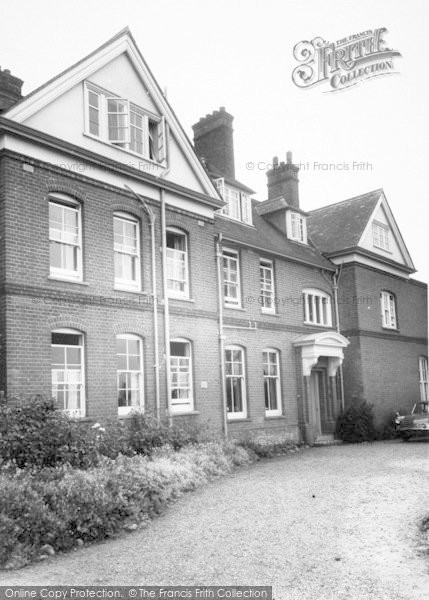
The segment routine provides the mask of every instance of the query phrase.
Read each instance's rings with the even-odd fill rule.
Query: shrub
[[[358,405],[353,404],[344,412],[339,415],[337,419],[335,433],[337,437],[344,441],[354,443],[369,441],[373,441],[378,436],[374,426],[374,421],[373,406],[365,401]]]
[[[13,465],[19,468],[36,468],[53,467],[57,465],[67,463],[79,468],[86,468],[97,463],[98,457],[96,436],[92,432],[70,419],[62,412],[56,409],[55,400],[40,396],[35,397],[13,406],[4,403],[0,404],[0,463]]]
[[[103,457],[97,466],[82,470],[74,469],[69,466],[45,469],[36,473],[25,470],[17,470],[15,475],[0,475],[0,563],[7,566],[20,566],[37,556],[42,545],[49,543],[56,550],[67,550],[76,545],[78,539],[90,542],[114,535],[127,522],[142,522],[161,512],[172,501],[188,490],[192,490],[215,477],[229,472],[238,464],[242,465],[252,463],[252,456],[241,447],[231,442],[224,444],[212,442],[207,444],[190,445],[177,452],[165,445],[154,452],[152,458],[137,455],[132,457],[120,456],[114,460]]]
[[[286,454],[296,449],[297,445],[294,443],[289,441],[267,437],[260,437],[258,438],[245,438],[239,441],[240,445],[247,450],[252,452],[259,458],[271,458],[278,455]]]

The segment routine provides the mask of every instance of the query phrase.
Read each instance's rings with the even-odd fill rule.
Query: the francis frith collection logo
[[[345,89],[363,81],[374,77],[396,73],[393,62],[394,58],[402,56],[399,52],[387,47],[383,36],[387,32],[387,28],[379,28],[352,35],[333,43],[325,41],[322,37],[317,37],[310,41],[303,41],[296,44],[293,50],[294,58],[300,63],[294,70],[292,74],[293,81],[298,87],[308,88],[321,83],[327,83],[330,88],[326,92],[333,92]]]

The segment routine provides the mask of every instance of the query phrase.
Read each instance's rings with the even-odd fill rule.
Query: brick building
[[[323,211],[305,212],[299,205],[298,172],[289,154],[285,163],[277,161],[267,175],[268,199],[260,203],[251,198],[253,191],[235,179],[231,115],[221,108],[194,125],[194,150],[127,29],[27,97],[21,98],[21,81],[6,71],[0,71],[0,245],[1,312],[0,387],[10,398],[39,393],[56,396],[60,406],[79,419],[124,418],[136,408],[163,417],[208,422],[214,428],[237,436],[262,432],[289,439],[330,437],[343,402],[357,396],[377,401],[379,414],[415,399],[424,387],[425,286],[408,278],[413,267],[380,191],[372,210],[383,209],[389,226],[377,212],[377,219],[402,251],[402,264],[395,252],[382,260],[361,241],[364,227],[340,247],[335,246],[336,232],[325,225]],[[337,297],[382,294],[387,320],[394,309],[401,326],[380,329],[373,312],[337,301]],[[376,350],[380,355],[379,369],[399,380],[398,361],[390,368],[391,356],[407,355],[400,367],[408,371],[400,380],[405,394],[394,398],[381,381],[369,358]],[[359,202],[347,201],[359,213]],[[366,206],[367,223],[374,217]],[[421,379],[415,371],[420,359]]]

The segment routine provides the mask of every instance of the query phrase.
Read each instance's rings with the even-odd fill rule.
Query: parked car
[[[418,437],[429,436],[429,406],[428,402],[417,402],[412,409],[411,414],[401,415],[397,412],[394,419],[396,431],[397,431],[404,441],[408,441],[412,437]]]

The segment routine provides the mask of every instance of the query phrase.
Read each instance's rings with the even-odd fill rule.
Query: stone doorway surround
[[[313,394],[311,382],[312,370],[322,362],[327,366],[329,401],[333,409],[332,436],[335,419],[341,409],[337,391],[336,378],[337,372],[344,359],[343,349],[349,345],[350,341],[336,331],[321,331],[299,336],[293,342],[294,347],[301,348],[301,365],[303,381],[303,395],[299,403],[299,418],[301,433],[307,443],[313,444],[320,435],[320,415],[318,411],[319,407],[315,403],[319,401]]]

